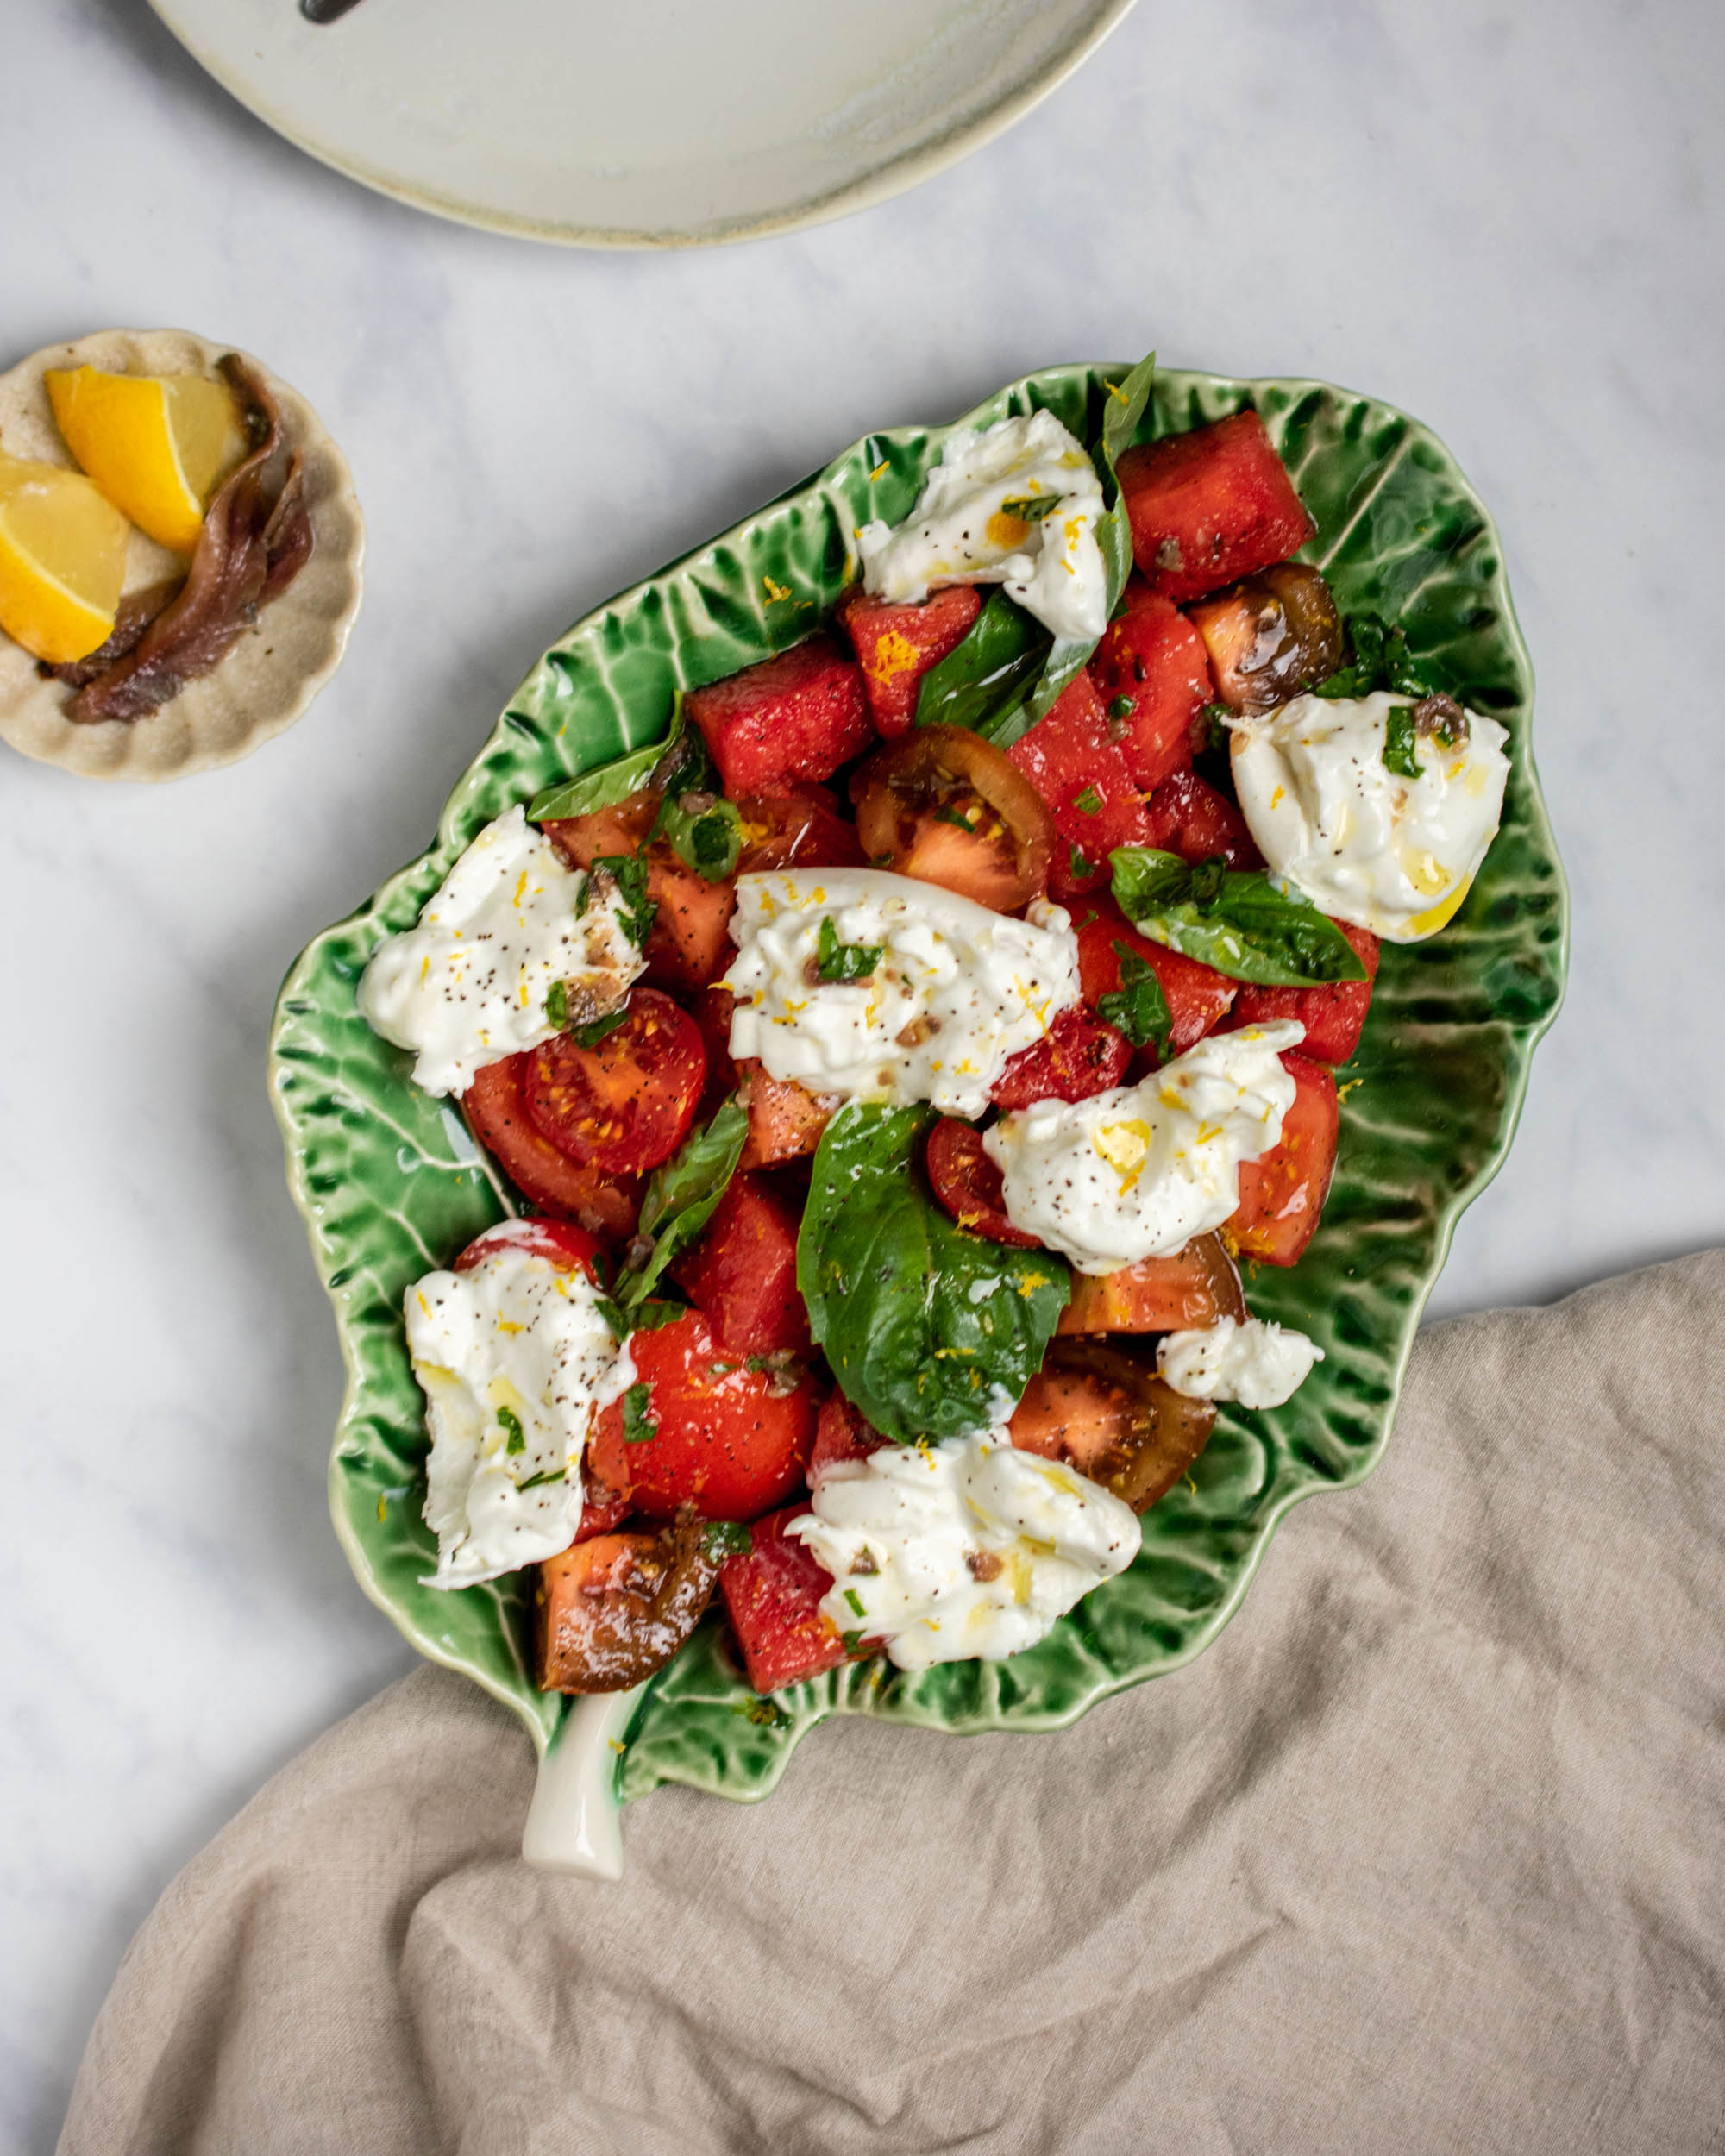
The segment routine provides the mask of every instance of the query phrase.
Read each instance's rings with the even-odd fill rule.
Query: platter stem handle
[[[624,1692],[586,1695],[572,1702],[542,1758],[521,1845],[524,1860],[535,1868],[613,1883],[623,1877],[623,1855],[617,1772],[623,1741],[645,1687],[637,1686]]]

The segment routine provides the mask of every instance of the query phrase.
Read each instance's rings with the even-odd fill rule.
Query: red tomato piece
[[[737,803],[743,825],[743,843],[738,862],[738,874],[793,867],[845,867],[863,865],[864,856],[853,825],[839,816],[834,799],[825,787],[812,785],[784,793],[745,796]],[[727,946],[725,963],[731,955]]]
[[[612,1532],[625,1520],[632,1508],[628,1495],[616,1492],[589,1470],[583,1476],[584,1501],[580,1521],[574,1539],[577,1544]]]
[[[1280,1266],[1295,1264],[1316,1230],[1334,1166],[1339,1130],[1339,1112],[1335,1081],[1332,1070],[1290,1050],[1280,1058],[1296,1086],[1295,1100],[1285,1117],[1279,1144],[1257,1162],[1243,1164],[1239,1172],[1239,1206],[1225,1226],[1243,1257]]]
[[[635,1232],[640,1200],[639,1177],[618,1176],[572,1160],[540,1134],[530,1117],[523,1095],[523,1080],[532,1061],[532,1051],[526,1051],[480,1069],[460,1100],[477,1141],[494,1156],[517,1188],[531,1201],[560,1219],[571,1220],[612,1244],[626,1242]]]
[[[1116,846],[1151,843],[1149,819],[1120,747],[1110,738],[1106,710],[1088,674],[1081,673],[1070,683],[1051,711],[1007,751],[1009,758],[1032,782],[1052,813],[1058,837],[1050,874],[1050,893],[1062,899],[1086,893],[1108,879],[1107,855]]]
[[[701,1035],[706,1058],[706,1084],[700,1111],[702,1118],[709,1116],[720,1102],[737,1090],[738,1075],[729,1052],[729,1036],[734,999],[730,990],[712,985],[694,998],[689,1009]]]
[[[1120,945],[1150,966],[1157,977],[1170,1016],[1170,1055],[1182,1054],[1219,1025],[1233,1004],[1239,984],[1210,968],[1143,937],[1108,899],[1098,899],[1083,907],[1079,916],[1078,941],[1081,983],[1087,1000],[1093,1005],[1121,988]],[[1144,1052],[1149,1069],[1156,1067],[1154,1050],[1146,1047]]]
[[[1332,1065],[1346,1062],[1357,1048],[1371,998],[1380,954],[1379,939],[1370,931],[1339,920],[1335,922],[1367,970],[1364,981],[1327,983],[1304,989],[1269,987],[1242,984],[1229,1028],[1289,1018],[1300,1021],[1307,1031],[1299,1050],[1302,1056]]]
[[[727,931],[736,901],[732,881],[710,882],[686,864],[665,839],[659,839],[646,846],[647,898],[656,908],[644,950],[649,978],[682,993],[704,987],[726,968],[732,955]],[[586,868],[595,857],[637,854],[656,817],[662,796],[649,788],[612,807],[578,818],[549,820],[541,828],[572,864]]]
[[[1038,1248],[1037,1238],[1013,1226],[1005,1211],[1002,1172],[983,1149],[981,1133],[970,1125],[953,1117],[943,1117],[930,1133],[925,1148],[925,1169],[936,1199],[960,1226],[987,1239],[1015,1247]]]
[[[615,1490],[628,1493],[635,1507],[654,1518],[670,1518],[688,1501],[706,1519],[747,1520],[782,1503],[802,1485],[815,1431],[820,1395],[810,1379],[787,1395],[776,1394],[772,1377],[721,1350],[704,1314],[693,1312],[662,1328],[632,1335],[630,1351],[647,1398],[643,1418],[629,1417],[630,1429],[643,1420],[655,1425],[654,1434],[633,1443],[625,1435],[625,1401],[612,1404],[596,1420],[587,1453],[594,1472]]]
[[[765,1175],[739,1172],[732,1179],[699,1240],[670,1268],[673,1277],[708,1319],[720,1348],[729,1353],[757,1356],[787,1351],[806,1355],[813,1351],[806,1307],[797,1286],[796,1254],[800,1209]]]
[[[453,1269],[459,1273],[471,1271],[499,1249],[517,1249],[540,1257],[564,1270],[578,1269],[593,1278],[593,1261],[600,1248],[595,1238],[580,1226],[556,1219],[522,1219],[499,1222],[470,1242],[454,1262]]]
[[[935,592],[923,604],[898,604],[870,597],[856,586],[840,604],[837,615],[856,651],[874,724],[882,737],[891,738],[908,731],[913,722],[921,678],[966,636],[982,609],[982,596],[973,586],[956,586]]]
[[[787,1538],[783,1531],[792,1520],[809,1514],[807,1503],[799,1503],[753,1523],[750,1551],[727,1557],[720,1566],[719,1588],[752,1686],[758,1693],[770,1693],[820,1674],[848,1658],[843,1638],[819,1608],[821,1599],[833,1586],[832,1577],[798,1538]]]
[[[670,1157],[693,1126],[706,1081],[705,1052],[698,1026],[668,997],[651,988],[635,989],[622,1025],[590,1048],[582,1048],[566,1032],[530,1051],[523,1088],[527,1112],[538,1132],[573,1160],[614,1173],[643,1173]]]
[[[891,1442],[878,1432],[838,1390],[833,1390],[821,1409],[807,1471],[811,1486],[825,1467],[842,1462],[862,1459]]]
[[[773,793],[799,780],[824,780],[874,738],[861,669],[824,630],[781,654],[687,695],[686,717],[699,728],[731,797]]]
[[[1156,592],[1176,603],[1194,599],[1285,559],[1312,536],[1314,528],[1256,411],[1245,411],[1208,426],[1128,449],[1118,461],[1118,478],[1129,517],[1137,564]]]
[[[1170,1257],[1147,1258],[1106,1275],[1094,1275],[1073,1272],[1073,1294],[1057,1324],[1057,1333],[1063,1336],[1123,1332],[1138,1334],[1211,1326],[1223,1315],[1242,1322],[1248,1314],[1237,1270],[1216,1233],[1197,1236],[1180,1251]]]
[[[814,1153],[826,1125],[840,1104],[837,1095],[815,1096],[796,1081],[774,1080],[756,1060],[745,1057],[734,1066],[745,1089],[749,1132],[739,1163],[741,1169],[752,1169],[789,1162]]]
[[[1176,773],[1156,789],[1148,804],[1149,843],[1195,863],[1219,853],[1232,868],[1245,870],[1263,867],[1263,858],[1239,810],[1227,797],[1190,770]]]
[[[1214,697],[1204,640],[1172,604],[1134,577],[1127,586],[1126,609],[1112,621],[1088,668],[1134,783],[1146,794],[1191,761],[1201,709]]]
[[[1001,1110],[1026,1109],[1039,1100],[1055,1099],[1073,1104],[1123,1083],[1131,1058],[1131,1045],[1117,1029],[1103,1021],[1088,1004],[1078,1004],[1059,1013],[1043,1038],[1011,1058],[989,1096]]]

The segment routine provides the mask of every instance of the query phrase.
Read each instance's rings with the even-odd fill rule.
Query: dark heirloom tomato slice
[[[858,838],[868,858],[898,873],[935,884],[1001,912],[1016,912],[1046,891],[1055,835],[1053,818],[1032,783],[1000,751],[964,729],[937,725],[917,729],[875,752],[850,779]]]
[[[1147,1364],[1114,1347],[1090,1341],[1056,1340],[1051,1346],[1043,1369],[1030,1382],[1007,1426],[1013,1445],[1044,1457],[1058,1459],[1105,1487],[1141,1514],[1185,1475],[1208,1441],[1216,1417],[1213,1405],[1175,1393]]]
[[[944,1117],[929,1134],[925,1154],[925,1169],[937,1200],[961,1226],[985,1238],[1016,1247],[1038,1248],[1037,1238],[1014,1227],[1005,1213],[1001,1170],[983,1150],[981,1133],[972,1125],[952,1117]]]
[[[526,1219],[502,1222],[487,1230],[468,1244],[454,1261],[453,1269],[458,1273],[471,1271],[500,1249],[518,1249],[565,1269],[579,1269],[593,1278],[593,1261],[600,1248],[596,1238],[578,1225],[555,1219]]]
[[[1103,1021],[1088,1004],[1079,1004],[1059,1013],[1043,1038],[1012,1057],[989,1094],[993,1102],[1003,1110],[1021,1110],[1049,1098],[1073,1104],[1122,1084],[1132,1058],[1132,1045],[1117,1029]]]
[[[742,821],[742,845],[737,869],[739,874],[798,867],[851,867],[863,865],[864,855],[854,827],[838,814],[835,800],[826,787],[810,786],[781,794],[745,796],[736,804]]]
[[[512,1182],[530,1201],[561,1219],[571,1220],[612,1244],[626,1242],[635,1232],[639,1204],[638,1178],[616,1176],[574,1162],[547,1141],[532,1125],[523,1098],[522,1080],[532,1057],[530,1050],[480,1069],[461,1101],[477,1141],[497,1159]]]
[[[706,1056],[699,1027],[670,998],[656,990],[637,987],[621,1025],[591,1048],[581,1048],[569,1034],[561,1034],[530,1051],[523,1089],[529,1117],[541,1136],[576,1163],[618,1174],[646,1172],[671,1156],[693,1125],[706,1082]]]
[[[579,1542],[541,1567],[540,1689],[585,1695],[624,1690],[643,1682],[664,1666],[693,1631],[711,1598],[718,1574],[718,1560],[705,1549],[699,1523],[690,1515],[657,1533],[601,1534]]]
[[[1058,1335],[1156,1332],[1212,1326],[1221,1315],[1243,1322],[1248,1314],[1237,1270],[1219,1237],[1214,1233],[1196,1237],[1180,1251],[1170,1257],[1147,1258],[1101,1276],[1073,1272],[1073,1293],[1056,1327]]]
[[[705,1518],[745,1520],[782,1503],[802,1485],[814,1437],[821,1395],[812,1379],[784,1394],[769,1371],[750,1369],[744,1357],[721,1351],[704,1315],[693,1312],[665,1326],[633,1335],[630,1348],[640,1386],[598,1417],[587,1451],[593,1471],[650,1517],[668,1518],[690,1501]]]

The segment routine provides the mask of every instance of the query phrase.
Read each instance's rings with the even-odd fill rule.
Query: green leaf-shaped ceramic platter
[[[1358,1483],[1383,1454],[1408,1348],[1459,1213],[1493,1175],[1512,1139],[1533,1048],[1559,1005],[1565,960],[1566,894],[1531,754],[1532,678],[1490,518],[1441,442],[1400,411],[1321,383],[1165,371],[1141,434],[1181,431],[1251,405],[1261,414],[1319,528],[1307,554],[1330,578],[1342,608],[1399,622],[1432,677],[1509,727],[1513,765],[1502,830],[1464,906],[1445,932],[1424,946],[1386,947],[1367,1025],[1346,1082],[1339,1165],[1320,1232],[1295,1268],[1257,1269],[1246,1287],[1254,1312],[1312,1333],[1327,1357],[1287,1406],[1271,1412],[1226,1409],[1194,1475],[1148,1514],[1139,1557],[1017,1658],[899,1673],[885,1662],[852,1664],[760,1702],[731,1665],[715,1615],[643,1694],[610,1709],[603,1771],[615,1796],[632,1800],[669,1781],[744,1800],[770,1792],[800,1739],[828,1714],[862,1714],[961,1732],[1057,1729],[1111,1694],[1178,1665],[1211,1641],[1240,1602],[1276,1522],[1299,1498]],[[856,575],[852,534],[868,517],[903,518],[951,428],[906,427],[869,436],[778,502],[583,618],[534,666],[448,800],[433,846],[302,955],[284,984],[274,1025],[271,1078],[295,1194],[335,1308],[349,1380],[329,1467],[334,1522],[361,1585],[423,1654],[466,1672],[521,1714],[542,1753],[555,1752],[569,1703],[536,1691],[530,1675],[530,1578],[443,1593],[423,1586],[436,1549],[420,1515],[428,1437],[402,1330],[404,1290],[514,1206],[452,1109],[409,1084],[406,1056],[371,1033],[354,1006],[355,982],[379,939],[411,925],[456,857],[486,823],[546,786],[654,741],[668,727],[674,694],[761,660],[806,635]],[[1046,406],[1087,441],[1097,439],[1109,386],[1126,368],[1070,365],[1014,382],[954,423],[973,426]]]

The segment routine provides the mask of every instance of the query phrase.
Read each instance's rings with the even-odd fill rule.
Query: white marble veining
[[[1576,898],[1570,1005],[1538,1061],[1515,1155],[1459,1231],[1437,1309],[1537,1298],[1725,1233],[1725,1024],[1718,982],[1725,736],[1712,718],[1718,503],[1725,494],[1719,106],[1725,16],[1709,0],[1630,11],[1605,0],[1293,9],[1273,0],[1144,1],[1099,57],[1017,131],[914,194],[815,232],[719,252],[649,258],[562,254],[444,225],[360,191],[278,141],[205,79],[135,0],[74,0],[8,22],[7,197],[0,220],[0,361],[101,324],[184,324],[254,349],[310,396],[345,445],[369,519],[368,595],[343,672],[298,728],[242,766],[159,791],[100,787],[4,756],[0,847],[9,1009],[2,1073],[9,1564],[4,1570],[0,2149],[47,2147],[91,2019],[128,1935],[172,1874],[279,1763],[410,1659],[349,1579],[324,1514],[323,1457],[341,1383],[335,1336],[285,1193],[262,1071],[273,992],[296,950],[423,843],[448,786],[532,656],[569,618],[785,486],[872,423],[946,416],[1030,366],[1100,354],[1339,379],[1406,405],[1442,432],[1497,512],[1540,680],[1540,761]]]

